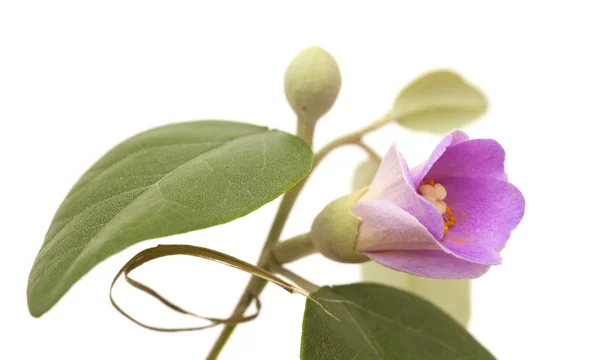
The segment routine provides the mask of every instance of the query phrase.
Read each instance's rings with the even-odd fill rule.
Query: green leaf
[[[470,280],[456,280],[434,279],[422,277],[401,272],[387,268],[373,261],[361,264],[362,280],[369,282],[375,282],[405,290],[424,298],[443,310],[463,326],[467,326],[470,316]]]
[[[330,360],[413,359],[425,360],[464,359],[484,360],[495,358],[474,339],[463,327],[443,312],[425,300],[403,291],[382,285],[366,283],[322,288],[311,296],[334,315],[337,319],[329,315],[311,300],[306,301],[301,348],[301,359],[307,360],[326,359]]]
[[[144,240],[182,233],[225,223],[245,215],[274,199],[297,183],[310,171],[312,164],[312,152],[306,143],[293,135],[249,124],[221,121],[196,121],[168,125],[152,129],[137,135],[116,146],[92,166],[75,185],[57,211],[30,274],[27,292],[29,309],[32,315],[40,316],[53,306],[75,282],[101,261],[133,244]]]
[[[373,179],[380,165],[380,161],[375,160],[369,157],[369,158],[359,163],[354,172],[352,186],[352,191],[358,190],[366,186],[369,186]]]
[[[461,128],[481,116],[487,110],[487,102],[484,95],[477,89],[468,83],[459,75],[447,70],[438,70],[423,75],[404,88],[397,98],[391,112],[400,124],[410,129],[440,133],[444,133],[456,128]]]

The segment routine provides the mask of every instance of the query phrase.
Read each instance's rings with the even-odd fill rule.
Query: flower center
[[[447,195],[447,191],[443,185],[432,180],[429,180],[427,183],[421,182],[417,190],[424,198],[435,206],[437,210],[441,213],[444,220],[444,235],[448,232],[449,228],[455,225],[455,217],[452,213],[451,209],[444,201]]]

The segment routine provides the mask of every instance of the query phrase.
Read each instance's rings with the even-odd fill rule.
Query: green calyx
[[[310,238],[318,252],[332,260],[345,263],[362,263],[370,259],[354,249],[355,247],[361,220],[352,213],[351,209],[366,192],[368,188],[365,187],[348,195],[338,198],[326,206],[315,219],[312,226],[310,234]]]

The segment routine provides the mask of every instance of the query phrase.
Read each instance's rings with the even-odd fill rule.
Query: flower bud
[[[333,105],[339,92],[341,84],[341,74],[335,59],[327,52],[319,47],[314,46],[303,50],[291,61],[285,73],[284,82],[286,98],[293,109],[296,113],[300,121],[304,121],[311,122],[312,127]]]
[[[310,237],[316,249],[324,256],[332,260],[345,263],[362,263],[370,259],[355,250],[355,245],[361,220],[352,213],[352,208],[367,190],[366,187],[350,194],[337,199],[332,202],[323,209],[315,219],[311,228]]]

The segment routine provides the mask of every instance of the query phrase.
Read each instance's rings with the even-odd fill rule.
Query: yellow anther
[[[433,186],[429,185],[423,185],[419,187],[419,189],[420,193],[425,197],[430,197],[434,199],[435,200],[439,199],[438,198],[436,189]]]
[[[449,207],[444,200],[447,195],[447,191],[443,185],[432,180],[428,180],[427,183],[421,181],[417,190],[427,201],[434,205],[442,216],[444,221],[444,235],[448,232],[450,228],[455,225],[455,217]]]
[[[434,204],[439,212],[442,214],[444,214],[446,210],[447,206],[445,202],[440,200],[437,200]]]
[[[442,200],[443,200],[446,198],[447,194],[447,192],[444,186],[443,186],[439,183],[438,183],[433,187],[435,191],[437,199]]]

